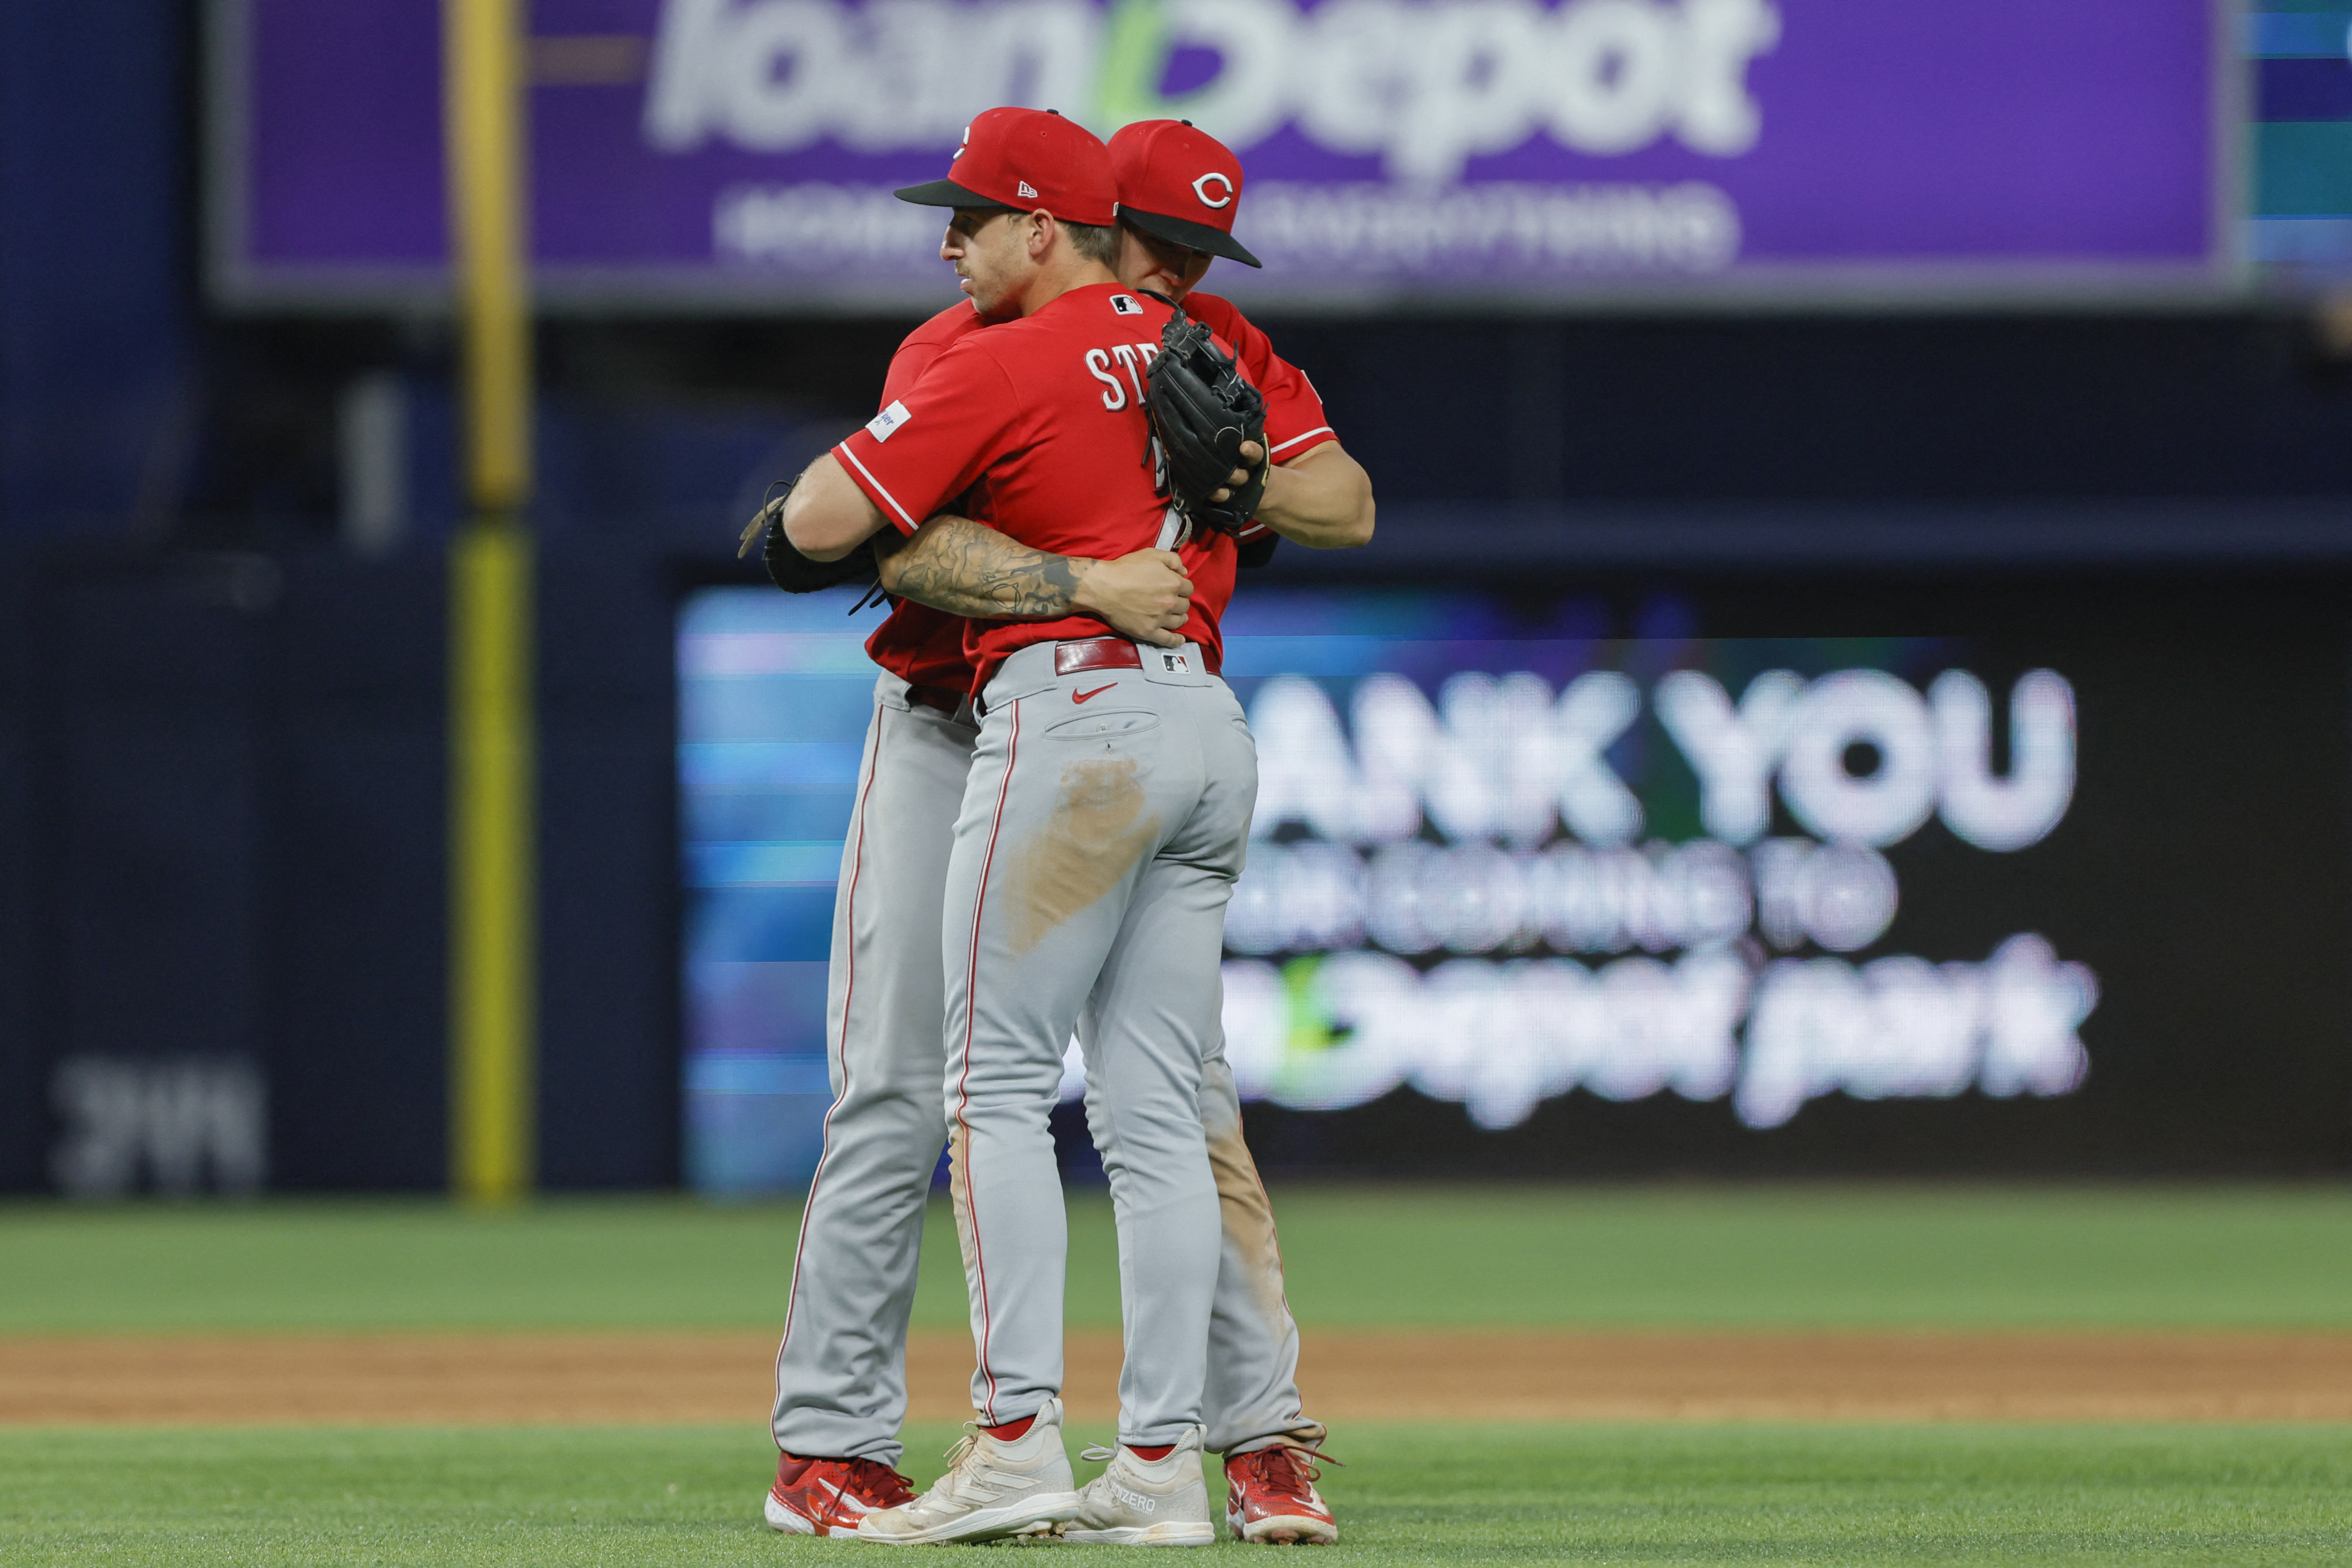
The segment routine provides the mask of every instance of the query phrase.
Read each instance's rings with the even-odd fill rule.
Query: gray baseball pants
[[[886,672],[879,676],[836,896],[829,982],[827,1051],[835,1104],[801,1232],[783,1341],[778,1355],[773,1430],[780,1447],[801,1457],[869,1458],[896,1465],[907,1401],[903,1354],[929,1182],[947,1133],[941,1097],[944,996],[940,917],[954,828],[978,733],[968,715],[952,717],[908,700],[907,683]],[[1304,1417],[1296,1384],[1299,1335],[1286,1305],[1273,1217],[1241,1133],[1238,1099],[1220,1053],[1205,1065],[1199,1105],[1220,1192],[1223,1237],[1210,1334],[1208,1439],[1213,1450],[1239,1453],[1285,1441],[1319,1445],[1326,1429]]]
[[[1066,1219],[1049,1126],[1065,1045],[1084,1017],[1090,1122],[1105,1162],[1118,1233],[1124,1328],[1119,1439],[1133,1446],[1173,1443],[1202,1418],[1212,1310],[1222,1254],[1220,1200],[1200,1110],[1204,1063],[1218,1044],[1223,911],[1244,861],[1256,780],[1254,747],[1239,704],[1194,648],[1141,649],[1109,638],[1023,648],[992,678],[948,870],[945,932],[947,1100],[956,1203],[975,1342],[974,1405],[988,1426],[1028,1416],[1062,1389]],[[1111,651],[1128,665],[1085,665],[1077,657]]]

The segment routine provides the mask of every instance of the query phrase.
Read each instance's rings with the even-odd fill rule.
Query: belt
[[[965,694],[950,689],[909,684],[906,694],[909,702],[929,708],[953,719],[960,711]]]
[[[1058,643],[1055,650],[1055,668],[1056,676],[1065,676],[1087,670],[1104,668],[1141,668],[1141,659],[1134,644],[1125,639],[1108,637]]]

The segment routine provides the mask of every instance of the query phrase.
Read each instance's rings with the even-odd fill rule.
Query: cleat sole
[[[1247,1524],[1237,1516],[1228,1513],[1228,1525],[1236,1540],[1245,1543],[1292,1545],[1336,1545],[1338,1535],[1336,1524],[1314,1519],[1296,1516],[1276,1516]]]
[[[856,1540],[884,1545],[924,1545],[1003,1539],[1049,1531],[1076,1513],[1080,1502],[1076,1491],[1034,1495],[1013,1504],[973,1510],[954,1521],[917,1532],[885,1534],[868,1531],[863,1523],[854,1535]]]
[[[1060,1538],[1068,1543],[1141,1546],[1188,1547],[1210,1546],[1215,1544],[1215,1527],[1204,1521],[1166,1521],[1148,1526],[1120,1526],[1103,1529],[1063,1529]]]

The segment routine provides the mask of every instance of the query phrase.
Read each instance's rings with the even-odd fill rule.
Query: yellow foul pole
[[[525,207],[522,38],[520,0],[444,0],[446,140],[461,351],[467,521],[453,544],[449,562],[450,942],[450,1181],[456,1195],[473,1202],[505,1203],[528,1194],[535,1173],[536,877],[531,542],[523,519],[531,487],[531,352]]]

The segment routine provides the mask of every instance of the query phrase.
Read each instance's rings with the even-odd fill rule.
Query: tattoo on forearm
[[[959,517],[934,518],[893,556],[894,593],[948,613],[981,618],[1029,618],[1064,614],[1071,607],[1078,579],[1077,566],[1069,557],[1030,550],[991,528]]]

